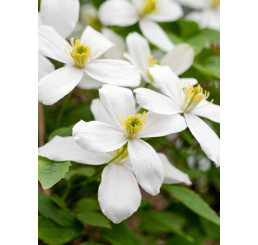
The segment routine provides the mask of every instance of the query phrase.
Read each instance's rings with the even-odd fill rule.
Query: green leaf
[[[206,39],[210,42],[214,42],[218,44],[220,43],[220,32],[218,30],[214,30],[206,28],[207,29],[203,29],[201,32],[203,36],[205,36]]]
[[[206,46],[206,40],[204,36],[200,34],[196,35],[186,40],[186,42],[192,46],[194,50],[195,55],[200,53]]]
[[[102,243],[90,242],[82,242],[84,243],[80,243],[80,245],[104,245]]]
[[[83,167],[73,168],[75,169],[70,169],[69,172],[66,173],[65,178],[66,179],[68,180],[75,175],[79,175],[87,177],[91,177],[95,172],[97,170],[93,167],[89,166],[81,166]]]
[[[109,242],[113,245],[144,245],[143,243],[136,238],[136,233],[135,233],[126,226],[123,224],[114,225],[116,224],[112,225],[112,229],[110,230],[105,229],[101,231],[101,235],[103,239],[107,240]]]
[[[53,138],[58,135],[59,136],[65,137],[67,136],[71,136],[72,134],[72,129],[74,125],[70,125],[72,126],[64,127],[57,129],[50,134],[48,138],[48,142],[49,141]]]
[[[220,227],[217,225],[205,219],[201,219],[201,225],[207,236],[212,239],[216,241],[217,242],[221,241],[220,240]]]
[[[183,38],[186,38],[192,36],[198,32],[199,32],[199,27],[197,23],[193,21],[183,19],[179,19],[177,22],[180,28],[180,33]]]
[[[218,225],[219,225],[220,222],[219,217],[214,210],[210,208],[210,207],[200,196],[190,189],[182,186],[171,185],[173,186],[165,186],[164,188],[172,194],[177,198],[187,207],[197,214],[201,216]]]
[[[183,225],[185,222],[184,218],[177,214],[169,211],[142,211],[138,213],[141,216],[142,220],[141,226],[143,230],[147,231],[148,233],[159,234],[173,232],[181,236],[185,239],[191,242],[193,239],[192,237],[184,233],[182,230]]]
[[[66,243],[70,241],[79,236],[83,229],[79,226],[69,227],[64,227],[60,226],[52,221],[41,216],[38,219],[38,235],[39,239],[43,240],[46,244],[57,245],[65,244]]]
[[[90,211],[86,211],[88,212],[85,212],[77,214],[77,218],[84,223],[94,226],[102,227],[107,228],[111,228],[110,224],[109,223],[108,219],[101,214],[96,212]]]
[[[63,178],[64,178],[66,172],[68,172],[69,168],[71,165],[70,161],[58,162],[53,161],[49,159],[41,157],[39,157],[38,162],[38,178],[43,188],[46,189],[50,188]]]
[[[94,199],[90,198],[84,198],[80,200],[79,200],[76,205],[75,210],[76,212],[93,211],[99,211],[100,209],[100,207],[98,201]]]

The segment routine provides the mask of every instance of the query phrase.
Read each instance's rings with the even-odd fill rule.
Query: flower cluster
[[[165,154],[157,152],[148,142],[150,138],[166,136],[180,132],[188,128],[199,143],[204,153],[218,166],[220,165],[219,139],[217,135],[200,116],[219,123],[219,106],[212,103],[209,92],[204,90],[195,78],[179,78],[179,76],[190,68],[194,61],[194,49],[188,44],[184,43],[177,45],[173,44],[161,27],[155,22],[170,22],[182,17],[183,11],[180,2],[185,5],[195,1],[149,0],[108,0],[101,5],[98,11],[88,5],[82,9],[84,20],[88,24],[78,39],[78,33],[81,29],[82,23],[77,24],[79,16],[79,0],[42,0],[39,16],[39,68],[38,97],[40,102],[45,105],[53,105],[72,91],[77,85],[79,89],[98,89],[99,97],[91,101],[91,110],[96,121],[86,122],[82,120],[74,125],[72,135],[65,137],[56,136],[47,143],[39,148],[39,155],[55,161],[74,161],[82,164],[97,165],[105,165],[101,178],[98,193],[98,199],[103,213],[114,223],[118,223],[132,215],[139,207],[141,200],[141,194],[139,186],[148,193],[156,196],[160,191],[162,184],[172,184],[183,183],[187,185],[192,184],[188,175],[178,169],[171,164]],[[143,36],[136,32],[129,33],[124,39],[107,26],[128,26],[138,23]],[[151,51],[148,41],[166,53],[157,57]],[[65,64],[60,68],[55,69],[51,59]],[[213,1],[209,6],[214,10],[219,5],[219,1]],[[204,20],[200,19],[201,25],[205,26]],[[196,16],[194,12],[188,18]],[[70,36],[73,30],[75,38]]]

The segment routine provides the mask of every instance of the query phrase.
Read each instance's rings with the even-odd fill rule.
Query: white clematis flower
[[[210,28],[218,30],[220,29],[220,0],[176,0],[179,2],[183,5],[190,7],[197,10],[189,13],[186,17],[187,19],[195,21],[199,24],[201,28]]]
[[[47,105],[51,105],[58,101],[72,90],[79,84],[80,87],[88,89],[97,87],[102,83],[108,83],[120,86],[129,86],[134,87],[139,85],[140,81],[140,75],[136,68],[135,68],[126,61],[106,59],[97,59],[114,45],[108,39],[88,25],[82,35],[81,40],[75,40],[71,39],[71,45],[64,39],[51,27],[45,26],[41,26],[39,32],[39,49],[41,53],[48,57],[59,61],[66,64],[65,66],[41,78],[39,82],[39,101]]]
[[[164,179],[164,172],[161,161],[153,148],[140,138],[157,137],[162,136],[178,132],[183,130],[187,127],[184,118],[179,115],[165,116],[150,113],[136,114],[135,103],[132,91],[128,89],[105,84],[99,91],[101,104],[104,108],[103,110],[107,112],[109,116],[109,120],[105,122],[99,121],[86,122],[82,121],[78,122],[73,128],[73,136],[79,145],[89,151],[102,152],[109,152],[120,148],[128,142],[128,152],[129,158],[132,164],[132,168],[138,182],[145,191],[153,195],[157,195]]]
[[[99,187],[98,196],[99,202],[103,213],[111,220],[115,223],[119,223],[133,214],[139,207],[141,200],[140,190],[135,176],[132,170],[132,166],[128,154],[128,149],[121,154],[122,148],[108,153],[90,152],[80,147],[76,142],[73,137],[65,137],[55,136],[50,142],[39,148],[39,155],[55,161],[74,161],[80,163],[92,165],[100,165],[109,162],[120,153],[120,156],[104,168],[102,174],[101,183]],[[164,154],[158,153],[160,159],[164,169],[164,184],[171,184],[184,183],[190,186],[191,182],[188,175],[179,170],[172,165]],[[107,123],[112,121],[98,98],[92,101],[91,109],[94,115],[95,119]]]
[[[38,15],[38,26],[45,25],[51,26],[55,28],[55,29],[61,36],[65,38],[70,35],[74,28],[78,20],[79,16],[79,9],[80,7],[79,0],[41,0],[40,8],[40,12]],[[45,57],[39,53],[38,56],[38,78],[39,80],[46,75],[54,71],[54,65]]]
[[[179,113],[183,113],[187,124],[190,130],[198,142],[199,142],[202,149],[211,160],[213,160],[218,167],[220,163],[220,152],[219,139],[215,132],[198,116],[207,118],[215,122],[220,122],[219,106],[207,101],[209,94],[202,89],[200,85],[195,87],[190,83],[180,81],[176,74],[172,72],[169,67],[156,66],[149,69],[151,75],[158,85],[160,89],[165,95],[163,95],[148,89],[140,88],[135,90],[137,101],[141,107],[145,108],[152,112],[164,115],[175,115]]]
[[[134,24],[139,21],[139,26],[142,32],[147,39],[161,49],[165,51],[170,51],[174,46],[166,34],[160,26],[155,22],[167,22],[174,21],[181,17],[183,13],[180,5],[172,0],[134,0],[131,2],[127,0],[108,0],[103,3],[100,7],[99,12],[99,17],[102,23],[106,25],[129,26]]]
[[[149,46],[147,40],[137,33],[133,32],[128,35],[126,39],[127,48],[128,52],[124,55],[132,64],[138,68],[143,78],[146,82],[150,83],[156,87],[158,87],[154,80],[151,76],[148,70],[151,67],[155,65],[165,66],[169,66],[177,75],[181,74],[191,67],[193,63],[194,57],[194,53],[193,49],[190,45],[186,44],[180,44],[176,46],[163,57],[159,60],[154,59]]]

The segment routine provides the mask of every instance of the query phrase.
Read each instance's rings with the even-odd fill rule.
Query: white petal
[[[177,2],[181,3],[183,5],[187,6],[191,8],[197,9],[201,9],[206,7],[214,0],[193,0],[195,1],[191,0],[177,0]]]
[[[88,164],[93,165],[99,165],[107,162],[111,160],[111,158],[110,154],[106,153],[99,153],[91,152],[87,151],[79,146],[76,142],[73,137],[65,137],[55,136],[51,141],[47,143],[43,146],[39,148],[38,154],[43,157],[56,161],[74,161],[80,163]]]
[[[175,48],[165,55],[161,61],[162,65],[168,66],[178,75],[182,74],[184,72],[189,69],[192,65],[194,60],[194,51],[192,47],[190,45],[186,44],[180,44],[176,46],[175,47]]]
[[[135,177],[131,170],[124,164],[111,163],[103,169],[101,181],[98,192],[98,198],[102,212],[106,215],[105,216],[115,223],[119,223],[129,217],[139,208],[141,200],[141,194]]]
[[[164,169],[164,184],[173,184],[184,183],[187,185],[191,185],[192,183],[188,175],[178,169],[170,163],[168,159],[165,154],[161,153],[157,153],[163,165]]]
[[[142,37],[142,36],[135,32],[133,32],[128,35],[126,39],[126,42],[129,55],[133,60],[137,67],[145,74],[147,73],[147,69],[149,65],[148,63],[148,59],[151,55],[151,52],[147,40]]]
[[[123,56],[124,51],[125,53],[126,47],[125,43],[122,37],[117,34],[112,30],[107,28],[102,28],[102,31],[101,31],[104,36],[108,38],[111,42],[115,44],[115,46],[109,49],[104,55],[105,58],[108,59],[121,59]]]
[[[55,69],[54,65],[51,62],[51,61],[42,55],[40,54],[38,54],[38,79],[40,79],[46,75],[54,71]]]
[[[88,64],[87,65],[85,69],[86,73],[93,78],[101,82],[115,85],[120,86],[124,86],[135,87],[139,85],[140,81],[140,75],[137,69],[127,62],[126,61],[109,59],[104,59],[102,60],[94,60]]]
[[[142,88],[138,88],[140,89],[135,89],[134,91],[136,94],[136,98],[139,105],[143,108],[145,108],[152,112],[160,114],[169,115],[177,114],[183,112],[174,100],[166,96],[148,89]]]
[[[98,89],[104,84],[100,82],[87,75],[85,71],[81,80],[78,85],[79,88],[88,90],[91,89]]]
[[[195,114],[199,116],[207,118],[215,122],[220,122],[220,106],[218,105],[216,105],[205,100],[204,100],[191,111],[191,113]]]
[[[93,99],[91,105],[91,111],[93,114],[96,121],[98,121],[106,123],[111,125],[115,123],[113,121],[110,117],[105,108],[102,104],[100,100],[98,99]]]
[[[174,21],[178,19],[183,16],[183,11],[180,5],[177,3],[171,0],[162,0],[158,1],[159,5],[158,6],[158,10],[155,12],[146,16],[149,19],[159,22],[167,22]]]
[[[83,75],[84,71],[75,67],[71,66],[67,65],[69,66],[66,66],[56,70],[40,79],[38,86],[38,97],[39,101],[46,105],[51,105],[53,104],[62,98],[75,88],[74,87],[78,84],[81,79]]]
[[[147,143],[139,139],[134,139],[128,142],[128,147],[129,157],[131,161],[132,166],[138,182],[145,191],[152,195],[157,195],[159,192],[164,179],[164,170],[161,162],[157,154],[153,148]]]
[[[93,29],[92,27],[88,26],[87,26],[83,32],[81,38],[81,42],[90,47],[91,49],[91,55],[93,59],[94,59],[100,56],[104,53],[109,49],[114,46],[114,44],[108,40],[105,36]]]
[[[180,105],[180,100],[178,88],[178,85],[177,85],[180,81],[176,74],[168,67],[164,66],[154,66],[149,68],[149,71],[155,82],[158,88],[166,95],[172,98],[173,99]]]
[[[179,78],[180,82],[179,81],[180,86],[179,87],[183,88],[188,86],[188,84],[192,85],[196,85],[198,83],[197,79],[193,78]]]
[[[79,0],[42,0],[41,2],[40,11],[41,19],[44,24],[47,25],[53,26],[58,33],[64,38],[68,37],[73,30],[78,20],[79,16],[79,9],[80,7]]]
[[[197,116],[193,114],[187,113],[185,113],[186,122],[190,130],[198,142],[199,142],[202,149],[208,157],[210,159],[215,162],[215,163],[218,167],[220,164],[220,144],[219,139],[215,132],[202,120]]]
[[[154,44],[161,49],[165,51],[169,51],[173,49],[174,46],[170,40],[167,35],[160,26],[156,23],[152,21],[150,21],[146,19],[142,19],[139,23],[140,28],[145,37],[152,43]]]
[[[162,115],[149,112],[145,115],[148,119],[147,123],[139,134],[140,139],[141,138],[156,137],[164,136],[182,131],[187,127],[184,117],[181,116],[177,114],[175,115]]]
[[[110,1],[106,1],[100,6],[98,14],[101,21],[104,25],[129,26],[134,24],[138,21],[138,17],[137,12],[135,8],[129,1],[125,0],[108,0]]]
[[[63,63],[65,63],[72,64],[73,62],[72,58],[70,57],[68,53],[71,48],[70,44],[61,36],[57,33],[53,27],[43,25],[39,27],[39,33],[38,44],[39,52],[45,56],[59,61]]]
[[[135,110],[135,102],[132,91],[130,89],[124,88],[119,87],[111,85],[104,85],[99,91],[100,100],[102,104],[105,108],[107,112],[118,127],[122,128],[123,126],[123,121],[128,118],[127,117],[131,115],[135,115],[136,111]]]
[[[76,124],[73,128],[73,136],[78,144],[85,149],[90,151],[101,152],[109,152],[118,149],[124,145],[127,141],[124,135],[123,131],[111,125],[101,122],[96,121],[92,121],[87,123],[82,120]]]

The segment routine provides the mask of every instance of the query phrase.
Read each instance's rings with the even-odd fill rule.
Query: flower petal
[[[104,85],[99,91],[100,100],[102,104],[105,108],[107,112],[118,127],[123,128],[123,121],[128,118],[127,117],[131,115],[135,115],[136,111],[135,110],[135,102],[132,91],[130,89],[124,88],[119,87],[111,85]]]
[[[202,149],[208,157],[210,159],[215,162],[215,163],[218,167],[220,164],[220,141],[218,137],[214,131],[202,120],[197,116],[193,114],[189,113],[185,113],[184,115],[185,115],[186,122],[190,130],[198,142],[199,142]]]
[[[85,69],[86,73],[93,78],[101,82],[115,85],[120,86],[124,86],[135,87],[139,85],[140,81],[140,75],[137,69],[127,62],[126,61],[109,59],[101,59],[99,60],[94,60],[88,64],[87,65]]]
[[[166,96],[156,92],[149,89],[141,88],[139,88],[134,90],[138,104],[143,108],[145,108],[152,112],[160,114],[169,115],[177,114],[183,112],[174,100]]]
[[[196,85],[198,83],[197,79],[193,78],[179,78],[180,82],[179,81],[180,85],[179,87],[183,88],[188,86],[188,84],[192,85]]]
[[[42,55],[40,54],[38,54],[38,79],[40,79],[46,75],[54,71],[55,69],[54,65],[51,62],[51,61]]]
[[[162,153],[157,153],[163,165],[164,169],[164,184],[173,184],[184,183],[187,185],[191,185],[192,183],[188,175],[178,169],[170,163],[166,155]]]
[[[169,22],[174,21],[182,17],[183,13],[182,7],[176,2],[171,0],[161,0],[157,3],[159,3],[159,7],[157,11],[151,14],[149,14],[145,17],[147,18],[158,22]]]
[[[50,57],[48,58],[54,59],[63,63],[65,63],[72,64],[73,62],[72,58],[67,54],[67,50],[71,49],[71,47],[69,43],[61,36],[56,32],[54,28],[50,26],[45,26],[43,25],[39,27],[39,31],[38,44],[39,52],[45,56]]]
[[[180,105],[180,100],[178,88],[178,85],[177,85],[180,81],[180,80],[176,74],[168,67],[164,66],[155,66],[149,68],[149,71],[155,82],[161,91],[166,95],[172,98],[173,99]]]
[[[142,36],[135,32],[132,33],[131,33],[126,37],[126,41],[128,52],[130,56],[134,61],[134,64],[145,74],[147,73],[148,63],[148,59],[151,55],[151,52],[147,40],[142,37]]]
[[[115,45],[107,39],[104,35],[98,32],[91,27],[89,26],[87,26],[83,32],[81,38],[81,42],[90,47],[91,49],[91,53],[92,59],[94,59],[100,56],[104,53],[109,49]]]
[[[220,121],[220,106],[209,102],[206,100],[204,100],[191,111],[191,113],[192,113],[199,116],[207,118],[215,122],[219,123]]]
[[[57,32],[64,38],[68,37],[73,30],[78,20],[79,16],[79,9],[80,7],[79,0],[59,0],[55,1],[51,0],[42,0],[41,2],[40,9],[40,13],[42,22],[46,25],[48,25],[54,27]]]
[[[205,8],[210,4],[212,0],[193,0],[195,1],[191,0],[177,0],[177,2],[181,3],[181,4],[189,7],[195,9],[200,9]]]
[[[73,137],[65,137],[55,136],[51,141],[47,143],[43,146],[39,148],[38,154],[43,157],[56,161],[75,161],[75,162],[87,164],[92,165],[99,165],[107,162],[111,160],[111,155],[107,153],[101,153],[91,152],[87,151],[79,146],[76,142]]]
[[[125,53],[126,47],[125,43],[122,37],[117,34],[112,30],[107,28],[102,28],[102,34],[110,40],[115,46],[109,49],[104,55],[105,58],[108,59],[121,59],[123,56],[124,51]]]
[[[169,51],[173,49],[174,46],[170,40],[167,35],[160,26],[156,23],[152,21],[150,21],[146,19],[143,19],[139,21],[139,26],[141,30],[144,35],[150,42],[154,44],[161,49],[165,51]]]
[[[98,89],[104,84],[100,82],[87,75],[85,71],[83,75],[83,76],[78,85],[79,88],[88,90],[91,89]]]
[[[162,115],[149,112],[145,115],[148,119],[147,123],[139,134],[140,139],[141,138],[156,137],[164,136],[182,131],[187,128],[187,126],[184,117],[181,116],[177,114],[175,115]]]
[[[115,123],[113,121],[110,117],[105,108],[102,104],[100,100],[101,99],[93,99],[91,105],[91,111],[93,114],[96,121],[103,122],[111,125]]]
[[[132,166],[138,182],[145,191],[152,195],[157,195],[159,192],[164,179],[164,170],[161,162],[157,154],[153,148],[149,144],[145,142],[140,139],[135,139],[128,141],[128,147],[129,157],[131,161]]]
[[[112,163],[107,166],[103,169],[101,181],[98,192],[98,198],[102,212],[106,215],[105,216],[115,223],[119,223],[129,217],[139,208],[141,201],[141,195],[139,187],[135,177],[133,173],[125,164],[120,164]]]
[[[184,72],[189,69],[192,65],[194,60],[194,51],[192,47],[190,45],[186,44],[180,44],[176,46],[173,49],[163,57],[161,61],[162,65],[168,66],[178,75],[182,74]]]
[[[78,144],[85,149],[90,151],[101,152],[109,152],[118,149],[124,145],[127,141],[124,135],[123,131],[111,125],[101,122],[95,121],[87,122],[81,121],[76,124],[73,128],[73,136]]]
[[[69,65],[58,69],[51,73],[41,78],[38,84],[38,97],[39,101],[46,105],[51,105],[53,104],[62,98],[70,92],[78,84],[81,79],[83,75],[84,71],[75,67]]]
[[[104,25],[109,26],[107,25],[125,26],[129,26],[134,24],[138,21],[138,17],[137,12],[135,8],[129,1],[125,0],[108,0],[110,1],[106,1],[100,6],[98,14],[101,21]]]

